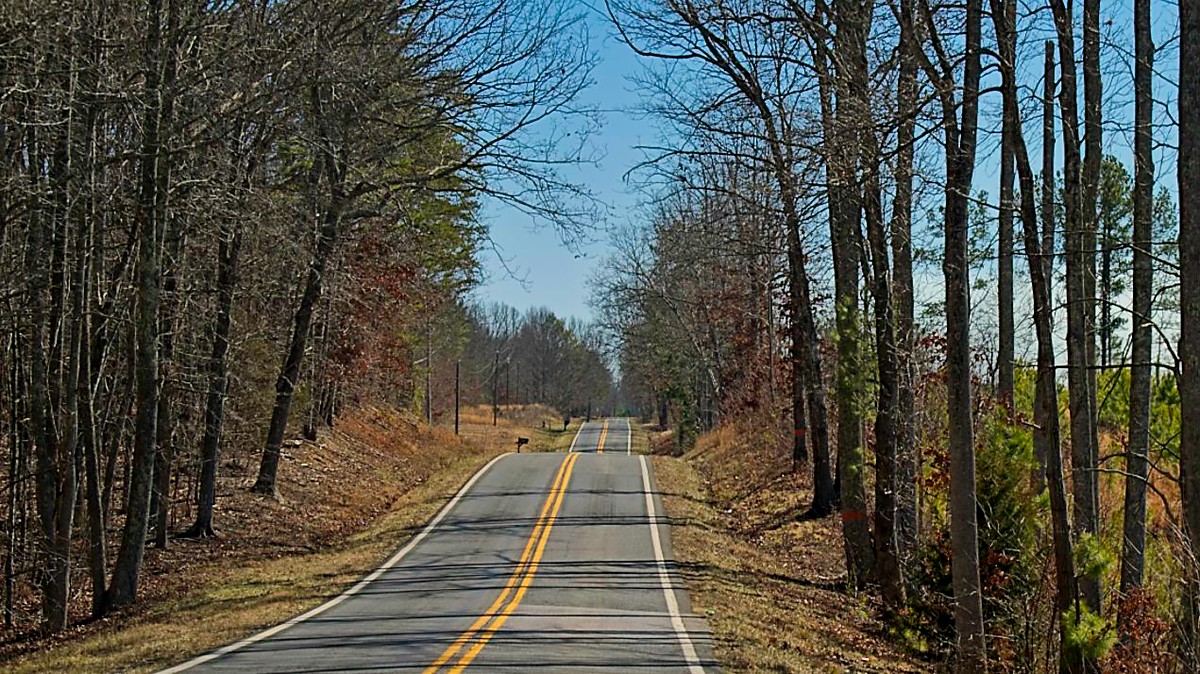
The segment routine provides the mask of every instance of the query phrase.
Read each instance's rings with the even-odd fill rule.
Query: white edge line
[[[511,453],[506,453],[495,457],[474,474],[471,478],[419,533],[380,566],[353,586],[329,601],[289,620],[239,641],[180,664],[157,672],[157,674],[176,674],[217,659],[271,637],[323,613],[352,597],[381,576],[386,571],[397,564],[421,542],[450,512],[481,477],[495,464]]]
[[[574,453],[576,444],[582,431],[586,426],[588,422],[584,421],[579,428],[571,443],[568,453]]]
[[[645,455],[639,455],[642,473],[642,480],[650,526],[651,537],[658,569],[658,574],[672,625],[676,633],[684,658],[687,663],[690,674],[705,674],[693,644],[684,624],[668,573],[659,533],[656,514]]]

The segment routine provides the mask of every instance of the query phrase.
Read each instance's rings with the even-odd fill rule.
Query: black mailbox
[[[529,439],[522,437],[518,437],[516,442],[517,448],[517,452],[520,452],[521,447],[529,443]]]

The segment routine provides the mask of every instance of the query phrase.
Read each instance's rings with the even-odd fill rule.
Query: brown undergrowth
[[[412,535],[490,458],[513,448],[517,434],[530,437],[532,451],[547,451],[567,441],[574,428],[558,433],[518,425],[539,415],[557,416],[550,410],[509,410],[505,426],[464,423],[462,438],[455,437],[452,426],[430,428],[416,422],[409,414],[371,407],[345,415],[315,442],[289,442],[281,463],[278,501],[255,496],[247,490],[254,478],[253,456],[233,456],[222,464],[215,518],[220,537],[206,540],[173,540],[166,550],[148,549],[138,605],[100,621],[86,622],[87,596],[75,598],[75,626],[52,638],[9,634],[0,649],[0,666],[7,671],[28,672],[151,671],[235,640],[291,617],[335,595],[377,565]],[[189,523],[187,511],[181,508],[177,531]],[[75,587],[85,587],[86,578],[79,576]]]
[[[874,600],[866,595],[853,596],[844,592],[845,571],[839,522],[834,517],[812,520],[803,517],[811,497],[809,477],[791,472],[790,457],[777,431],[734,423],[702,436],[693,450],[681,458],[655,457],[656,478],[672,525],[673,549],[690,591],[694,610],[706,615],[715,639],[715,651],[726,672],[915,672],[935,669],[935,664],[916,659],[888,640]]]

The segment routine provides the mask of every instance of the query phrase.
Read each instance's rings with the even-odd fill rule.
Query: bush
[[[1033,452],[1031,432],[1026,426],[1008,423],[1004,410],[997,408],[985,413],[980,420],[977,433],[977,474],[980,569],[986,619],[993,634],[1014,634],[1024,629],[1026,598],[1038,591],[1043,554],[1038,543],[1039,523],[1046,507],[1045,497],[1034,496],[1030,479],[1037,467]],[[931,642],[948,644],[953,642],[953,593],[951,573],[951,553],[945,491],[930,490],[926,499],[932,532],[919,551],[913,581],[913,607],[905,627],[923,630]],[[994,646],[1006,640],[991,639]]]

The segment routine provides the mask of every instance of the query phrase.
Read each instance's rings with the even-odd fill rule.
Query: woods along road
[[[355,672],[378,671],[452,672],[715,672],[709,634],[702,618],[691,614],[689,601],[670,560],[669,532],[647,458],[630,454],[631,427],[625,418],[586,422],[576,434],[569,453],[508,454],[497,458],[476,474],[432,521],[380,568],[345,593],[287,623],[163,672]]]

